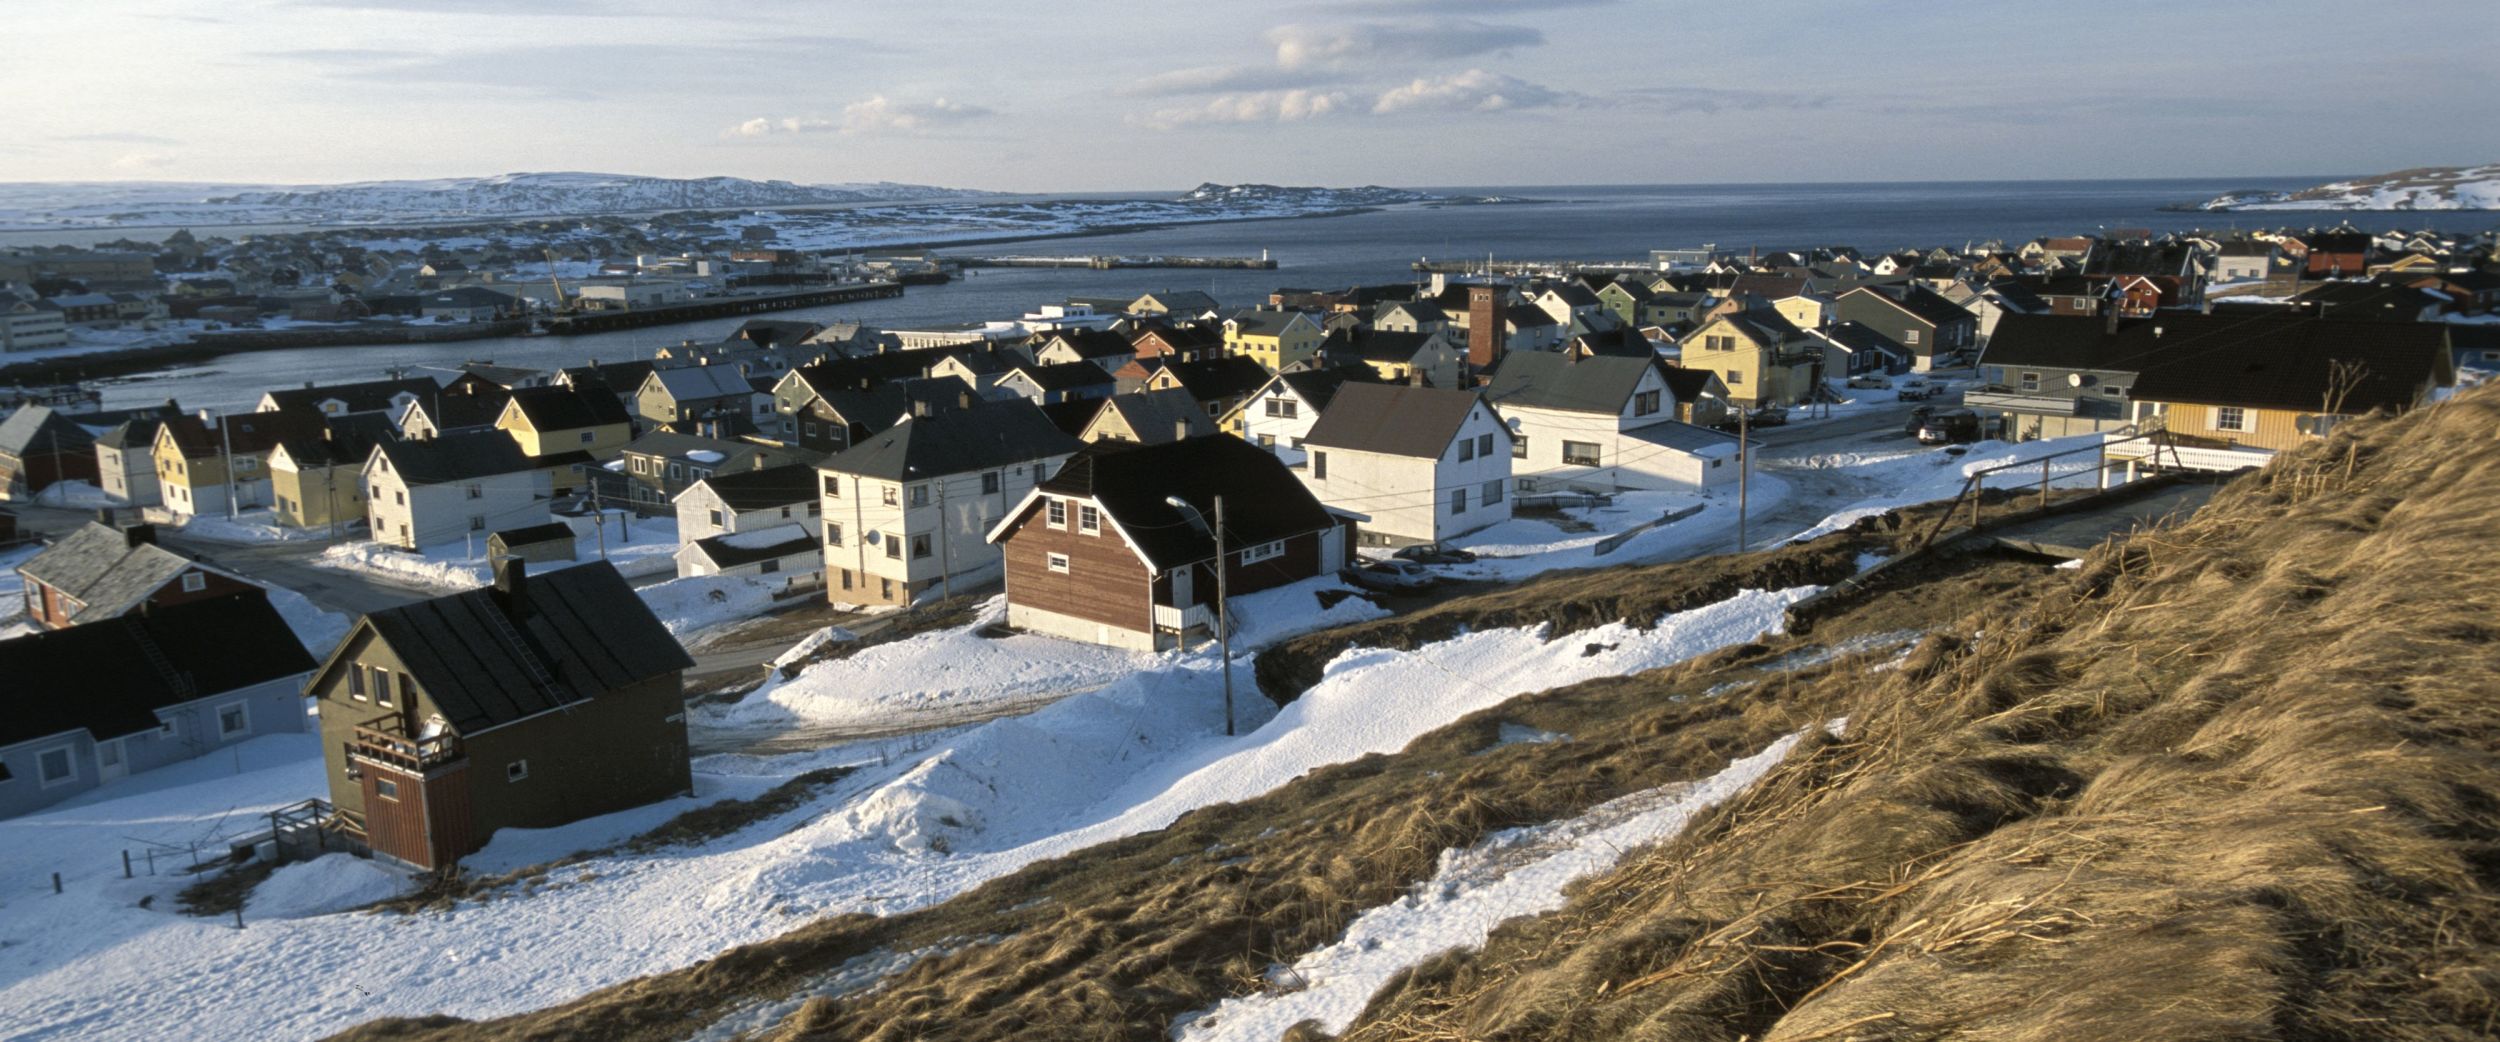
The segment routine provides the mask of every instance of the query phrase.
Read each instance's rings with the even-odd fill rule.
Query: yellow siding
[[[2249,409],[2245,411],[2253,420],[2250,431],[2225,431],[2214,426],[2215,407],[2198,404],[2164,404],[2162,408],[2165,427],[2173,433],[2211,439],[2245,447],[2278,450],[2294,448],[2309,440],[2310,436],[2300,432],[2297,425],[2298,417],[2305,414],[2292,411],[2272,409]]]

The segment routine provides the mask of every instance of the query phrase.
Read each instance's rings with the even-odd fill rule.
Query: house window
[[[1660,409],[1660,391],[1641,391],[1634,396],[1634,416],[1645,416],[1657,413]]]
[[[1250,547],[1242,551],[1240,560],[1244,564],[1254,563],[1282,556],[1285,548],[1285,541],[1279,540]]]
[[[1730,370],[1725,373],[1725,383],[1731,386],[1741,386],[1744,382],[1744,374],[1740,371]]]
[[[910,503],[912,507],[926,507],[929,502],[929,487],[925,484],[911,486],[910,491]]]
[[[393,707],[391,673],[375,666],[372,670],[372,688],[376,697],[377,704],[383,707]]]
[[[880,490],[881,505],[894,506],[899,504],[899,486],[891,485],[881,485]]]
[[[1063,529],[1067,526],[1066,505],[1064,500],[1054,498],[1047,501],[1047,523],[1050,527]]]
[[[822,477],[823,492],[825,497],[837,499],[841,498],[840,484],[837,476],[828,474]]]
[[[76,781],[76,771],[70,748],[61,747],[43,751],[38,758],[38,774],[41,785],[47,788]]]
[[[911,555],[913,559],[926,559],[932,555],[930,536],[923,534],[916,534],[911,537]]]
[[[2023,372],[2019,374],[2020,388],[2025,391],[2038,391],[2041,383],[2041,375],[2037,372]]]
[[[1595,443],[1571,441],[1565,440],[1562,447],[1563,462],[1570,465],[1593,466],[1600,465],[1600,446]]]
[[[486,527],[484,516],[474,515],[469,518],[469,531],[475,532],[484,531]]]
[[[667,477],[671,480],[683,480],[684,474],[684,468],[682,464],[673,462],[668,465]]]
[[[1312,475],[1314,479],[1325,480],[1327,476],[1327,453],[1323,451],[1313,451],[1311,457]]]
[[[1527,459],[1529,441],[1526,436],[1513,434],[1512,456],[1516,459]]]
[[[1905,331],[1904,342],[1905,345],[1915,345],[1920,343],[1921,331],[1914,329]]]
[[[1298,401],[1278,398],[1270,398],[1266,404],[1266,415],[1270,417],[1290,419],[1298,417]]]
[[[2223,406],[2214,408],[2213,425],[2215,429],[2221,431],[2244,432],[2249,430],[2248,418],[2244,409],[2240,407]]]
[[[1275,447],[1276,443],[1273,435],[1264,434],[1260,434],[1255,436],[1256,443],[1260,448],[1272,451]]]
[[[983,495],[993,495],[999,493],[1002,487],[1002,479],[1001,472],[983,472],[981,490]]]
[[[709,525],[715,528],[721,528],[724,524],[723,512],[719,510],[711,510],[707,512]]]
[[[188,593],[201,592],[205,587],[205,574],[197,571],[185,573],[182,577],[181,586],[182,591]]]
[[[244,733],[250,729],[248,707],[245,703],[237,702],[220,706],[216,712],[220,739]]]
[[[1488,457],[1493,455],[1494,441],[1494,436],[1489,433],[1478,435],[1476,441],[1477,456]]]
[[[1476,456],[1476,445],[1472,438],[1459,440],[1457,447],[1457,460],[1461,462],[1472,461]]]
[[[1464,514],[1467,510],[1467,490],[1463,488],[1451,489],[1449,502],[1450,514]]]
[[[828,522],[825,527],[825,543],[830,546],[843,546],[843,530],[841,524]]]
[[[399,797],[398,786],[394,780],[376,776],[376,793],[379,797],[396,801]]]
[[[508,782],[519,782],[525,780],[529,777],[529,765],[526,759],[514,761],[508,764],[506,773]]]
[[[405,489],[400,490],[394,490],[394,505],[406,505]]]
[[[1504,494],[1503,481],[1497,480],[1485,482],[1481,489],[1480,498],[1482,503],[1488,507],[1502,502]]]
[[[902,537],[891,534],[885,534],[881,541],[885,550],[885,555],[890,559],[901,560]]]
[[[579,434],[579,441],[583,444],[591,444],[594,440],[594,432],[586,431]]]
[[[1079,509],[1079,531],[1089,534],[1099,534],[1100,524],[1100,514],[1097,507],[1090,505],[1082,505]]]
[[[1070,573],[1070,559],[1066,554],[1050,553],[1046,555],[1048,569],[1053,572],[1063,574]]]
[[[759,570],[760,574],[772,574],[780,571],[781,562],[777,559],[769,559],[761,563]]]
[[[364,672],[362,666],[351,666],[348,671],[348,692],[352,699],[362,701],[368,698]]]

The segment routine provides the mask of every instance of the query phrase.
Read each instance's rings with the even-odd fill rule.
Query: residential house
[[[1117,380],[1110,372],[1090,362],[1072,361],[1059,363],[1020,366],[996,382],[995,390],[1044,405],[1074,400],[1096,400],[1112,396],[1117,390]]]
[[[2368,234],[2345,225],[2330,231],[2316,233],[2303,237],[2306,247],[2303,277],[2310,279],[2330,279],[2362,276],[2368,272],[2368,257],[2373,246],[2373,238]]]
[[[273,518],[281,525],[309,529],[356,524],[367,518],[362,470],[376,444],[392,438],[392,428],[386,415],[366,412],[326,417],[316,430],[285,435],[267,456]]]
[[[1233,437],[1220,435],[1145,446],[1090,444],[1010,509],[985,535],[1002,555],[1009,625],[1028,631],[1143,651],[1166,650],[1212,637],[1221,617],[1217,596],[1238,597],[1333,573],[1348,559],[1343,525],[1275,457]],[[1220,552],[1213,534],[1219,524],[1225,540]]]
[[[18,567],[26,617],[38,626],[55,630],[116,617],[144,608],[154,609],[256,589],[249,583],[158,545],[153,524],[114,528],[107,515],[104,523],[91,522],[60,538]]]
[[[1370,382],[1371,374],[1361,369],[1290,369],[1278,374],[1223,419],[1223,427],[1273,454],[1289,466],[1301,466],[1306,458],[1303,444],[1312,426],[1333,400],[1338,389],[1352,378]]]
[[[1315,315],[1304,311],[1260,309],[1236,312],[1222,326],[1225,349],[1236,355],[1249,358],[1271,374],[1291,365],[1315,360],[1326,334]]]
[[[1527,302],[1548,317],[1554,325],[1567,328],[1576,322],[1586,321],[1605,312],[1604,305],[1587,285],[1577,280],[1566,280],[1530,294]]]
[[[30,352],[65,347],[69,344],[68,325],[60,309],[48,301],[20,299],[6,294],[0,294],[0,353]]]
[[[579,389],[551,386],[514,391],[493,425],[516,440],[526,455],[536,458],[579,452],[601,460],[614,458],[632,437],[632,418],[614,396],[601,388]]]
[[[1463,343],[1447,331],[1421,332],[1398,332],[1375,329],[1333,332],[1322,352],[1331,365],[1361,364],[1384,382],[1414,382],[1418,380],[1429,386],[1453,389],[1465,387],[1470,357]],[[1496,351],[1491,356],[1497,359],[1504,352]]]
[[[685,434],[699,434],[712,437],[728,437],[755,431],[758,396],[746,376],[732,367],[694,366],[671,369],[658,369],[649,374],[638,391],[634,413],[648,425]],[[766,395],[762,410],[771,411],[770,397]]]
[[[1681,365],[1710,372],[1726,387],[1731,402],[1749,408],[1768,403],[1789,404],[1808,400],[1821,384],[1827,341],[1799,329],[1766,308],[1716,316],[1683,338]]]
[[[579,556],[579,535],[572,526],[561,521],[552,521],[547,523],[497,531],[487,538],[487,555],[489,559],[516,558],[535,564],[576,561]]]
[[[255,412],[300,411],[335,416],[366,413],[399,415],[413,403],[434,398],[440,391],[439,385],[430,378],[419,377],[317,387],[308,381],[303,387],[266,392],[259,400]]]
[[[687,542],[716,535],[752,531],[798,523],[813,528],[822,506],[814,467],[793,463],[752,470],[712,474],[694,482],[674,499],[680,541]]]
[[[1211,419],[1222,416],[1266,382],[1270,374],[1250,359],[1236,356],[1223,356],[1191,361],[1173,361],[1159,368],[1146,379],[1143,385],[1144,390],[1183,389],[1198,403],[1205,416]]]
[[[1220,312],[1220,307],[1214,298],[1204,291],[1184,290],[1166,290],[1142,295],[1122,309],[1131,314],[1146,315],[1162,315],[1186,319],[1213,318]]]
[[[551,475],[511,438],[499,432],[476,432],[419,440],[384,441],[376,446],[363,468],[370,538],[379,543],[416,550],[459,542],[471,536],[482,541],[495,531],[548,523],[554,491]]]
[[[488,387],[463,393],[441,393],[430,399],[414,401],[394,416],[401,437],[420,440],[451,433],[462,433],[496,429],[496,422],[503,416],[512,392],[499,388]]]
[[[1523,490],[1561,487],[1593,491],[1706,489],[1736,481],[1738,441],[1732,436],[1675,420],[1678,404],[1666,378],[1666,367],[1652,359],[1520,352],[1506,357],[1483,392],[1510,429],[1511,472]]]
[[[820,462],[828,599],[841,604],[906,604],[928,592],[970,587],[996,576],[1000,562],[997,549],[984,540],[989,528],[1080,446],[1028,401],[1012,399],[912,416]]]
[[[1306,486],[1330,509],[1357,519],[1364,546],[1437,545],[1509,518],[1514,436],[1501,416],[1478,392],[1394,384],[1344,384],[1305,439],[1309,464],[1297,472]]]
[[[555,386],[571,387],[579,390],[600,389],[614,395],[630,414],[642,383],[656,367],[655,361],[648,360],[602,363],[594,359],[588,365],[561,369],[551,383]]]
[[[1223,328],[1212,325],[1185,325],[1168,327],[1149,326],[1138,330],[1131,338],[1132,353],[1136,362],[1161,361],[1198,361],[1224,356],[1226,349]]]
[[[2129,391],[2143,367],[2169,349],[2151,321],[2117,322],[2103,316],[2007,315],[1978,358],[1983,386],[1964,392],[1964,406],[2000,417],[2009,436],[2021,440],[2114,431],[2134,423]]]
[[[1882,333],[1856,321],[1843,321],[1812,331],[1825,342],[1823,371],[1827,379],[1843,379],[1854,377],[1907,372],[1913,361],[1911,352]]]
[[[1722,380],[1710,370],[1687,368],[1672,364],[1662,364],[1661,372],[1675,405],[1675,420],[1702,427],[1719,428],[1730,416],[1730,395]]]
[[[1373,329],[1392,332],[1413,333],[1435,333],[1452,326],[1450,315],[1433,300],[1385,301],[1377,306],[1370,324]]]
[[[366,614],[317,668],[304,691],[317,700],[330,802],[376,856],[421,870],[445,869],[505,828],[545,829],[692,792],[681,676],[693,661],[612,565],[598,561],[533,576],[524,560],[497,561],[494,585]]]
[[[30,500],[60,481],[96,482],[100,461],[95,448],[96,435],[65,414],[45,405],[25,405],[0,420],[0,499]]]
[[[1977,348],[1977,318],[1972,313],[1924,287],[1859,286],[1835,297],[1829,313],[1832,321],[1857,321],[1912,352],[1912,371],[1926,372]]]
[[[599,473],[622,476],[602,483],[602,498],[620,499],[641,514],[672,513],[675,499],[694,484],[718,474],[730,474],[809,461],[813,454],[805,451],[747,441],[732,441],[654,430],[626,445],[620,459]]]
[[[1207,415],[1202,405],[1184,388],[1166,388],[1112,396],[1104,401],[1076,437],[1085,443],[1106,442],[1156,444],[1218,433],[1219,425]]]
[[[303,731],[305,718],[297,687],[315,664],[261,590],[251,589],[0,641],[0,749],[0,819],[25,814],[138,773],[205,755],[263,734]]]
[[[123,421],[96,437],[94,444],[98,484],[108,499],[118,505],[141,506],[155,505],[162,501],[155,470],[154,445],[161,417],[142,417]]]
[[[153,452],[164,507],[179,516],[263,507],[273,503],[273,489],[267,458],[284,437],[319,436],[324,421],[318,414],[293,412],[215,414],[204,411],[199,414],[166,417],[160,426]]]
[[[823,547],[813,525],[786,523],[775,526],[709,536],[687,541],[675,552],[676,574],[681,578],[724,575],[770,577],[776,595],[817,588],[825,579]]]
[[[1655,294],[1646,284],[1628,280],[1610,280],[1593,289],[1600,308],[1613,318],[1619,326],[1636,327],[1650,323],[1645,320],[1644,308]]]
[[[1136,349],[1129,338],[1108,330],[1083,328],[1066,328],[1051,331],[1036,341],[1032,349],[1033,360],[1040,365],[1082,361],[1099,366],[1107,372],[1116,371],[1135,357]]]
[[[2340,320],[2297,316],[2226,316],[2169,312],[2140,324],[2151,329],[2159,352],[2145,360],[2129,392],[2135,422],[2159,425],[2187,448],[2222,451],[2188,454],[2187,465],[2255,465],[2276,452],[2325,435],[2342,419],[2380,410],[2403,412],[2428,402],[2436,389],[2454,385],[2455,373],[2445,328],[2437,324]]]

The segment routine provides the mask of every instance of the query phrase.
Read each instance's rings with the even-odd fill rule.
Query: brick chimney
[[[1504,352],[1499,288],[1489,286],[1470,286],[1469,294],[1468,360],[1472,369],[1479,371],[1488,370],[1498,363]]]
[[[143,545],[154,545],[157,541],[157,533],[156,526],[152,524],[139,524],[127,528],[123,532],[127,546],[133,548]]]

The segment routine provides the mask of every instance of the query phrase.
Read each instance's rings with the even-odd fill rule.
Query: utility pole
[[[1213,533],[1216,550],[1216,563],[1218,632],[1221,655],[1226,736],[1235,736],[1231,666],[1228,596],[1228,558],[1225,541],[1225,498],[1219,494],[1214,497],[1215,520]]]
[[[952,595],[951,542],[948,531],[948,519],[946,511],[946,478],[941,476],[934,482],[937,486],[938,536],[940,547],[942,596],[951,601]]]
[[[1749,493],[1749,409],[1739,407],[1739,513],[1737,525],[1737,552],[1744,552],[1747,546],[1747,513]]]
[[[225,485],[229,508],[229,520],[238,517],[239,509],[236,486],[237,470],[231,447],[231,427],[228,415],[221,413],[219,417],[219,426],[223,456]]]

